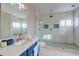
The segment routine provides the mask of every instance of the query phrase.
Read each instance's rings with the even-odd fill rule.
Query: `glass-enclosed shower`
[[[57,47],[68,48],[75,49],[79,49],[77,46],[79,45],[76,44],[76,40],[75,36],[76,32],[75,34],[76,30],[74,30],[78,28],[75,27],[75,23],[76,24],[79,26],[79,24],[77,24],[79,22],[77,22],[79,19],[79,15],[78,13],[76,18],[76,12],[79,13],[78,9],[79,11],[79,8],[76,9],[71,11],[58,13],[53,13],[53,17],[49,17],[49,15],[41,17],[40,21],[39,19],[40,29],[39,28],[40,32],[40,39],[42,43],[43,41],[46,45],[51,46]]]

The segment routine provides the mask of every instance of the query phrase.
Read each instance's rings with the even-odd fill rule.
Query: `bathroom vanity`
[[[36,41],[35,43],[23,52],[20,56],[37,56],[38,54],[38,44],[37,46],[38,42]]]
[[[38,55],[39,45],[39,39],[38,38],[34,38],[32,37],[31,41],[29,38],[31,37],[28,36],[29,33],[30,36],[35,36],[36,33],[35,32],[36,28],[35,30],[35,24],[34,26],[35,20],[34,22],[32,27],[34,27],[34,28],[31,32],[31,28],[32,29],[30,25],[31,25],[33,24],[30,24],[32,19],[31,19],[27,16],[32,16],[30,15],[29,15],[29,11],[28,11],[24,9],[20,10],[18,9],[19,5],[20,4],[14,3],[16,4],[10,4],[6,3],[8,4],[1,4],[1,17],[0,22],[1,20],[0,31],[0,41],[1,39],[0,46],[0,55],[5,56],[37,56]],[[34,15],[33,18],[35,17]],[[28,38],[24,38],[27,37],[28,37]],[[31,21],[28,21],[29,20]],[[32,34],[34,35],[31,35]]]
[[[0,55],[5,56],[38,56],[39,52],[38,54],[39,48],[39,39],[38,38],[34,38],[34,39],[27,41],[23,44],[22,45],[16,44],[11,45],[4,48],[0,48]]]

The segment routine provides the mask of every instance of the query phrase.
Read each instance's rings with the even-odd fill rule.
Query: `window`
[[[71,26],[72,24],[71,20],[64,20],[60,21],[60,26]]]
[[[49,34],[44,34],[43,37],[43,39],[48,39],[48,40],[52,39],[52,36]]]
[[[13,22],[12,25],[14,28],[20,28],[21,27],[21,23],[17,22]],[[27,24],[24,24],[23,22],[22,27],[23,28],[27,28]]]
[[[76,24],[73,24],[77,27],[79,24],[79,23],[78,16],[74,22]]]
[[[66,26],[71,26],[72,25],[71,20],[66,20]]]
[[[20,23],[17,22],[13,22],[12,25],[14,28],[20,28]]]
[[[22,28],[27,28],[27,24],[22,24]]]
[[[60,21],[60,26],[65,26],[65,20],[61,20],[63,21]]]

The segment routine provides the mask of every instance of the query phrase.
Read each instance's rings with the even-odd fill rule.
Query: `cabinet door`
[[[35,42],[33,45],[27,49],[26,51],[24,51],[20,56],[34,56],[35,55],[35,52],[37,54],[38,52],[36,52],[34,48],[37,46],[37,42]],[[37,48],[39,48],[37,47]],[[37,51],[38,51],[38,50]]]
[[[29,48],[28,48],[27,52],[28,50],[28,56],[34,56],[34,52],[35,53],[34,49],[37,45],[37,42],[36,42]]]
[[[24,52],[19,56],[26,56],[26,52]]]
[[[20,56],[29,56],[27,55],[28,51],[27,50],[23,52]]]
[[[28,56],[34,56],[34,50],[32,50],[32,51],[28,53]]]
[[[34,56],[38,56],[39,52],[38,53],[39,45],[37,45],[34,49]]]

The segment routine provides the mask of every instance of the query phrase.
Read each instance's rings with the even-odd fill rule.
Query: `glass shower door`
[[[58,45],[61,43],[62,44],[73,44],[73,22],[72,13],[62,13],[64,14],[61,13],[59,14],[55,14],[53,18],[45,17],[47,18],[42,18],[40,24],[40,30],[41,36],[40,37],[41,41],[46,43],[46,45],[52,45],[57,44],[55,45],[59,44]]]

